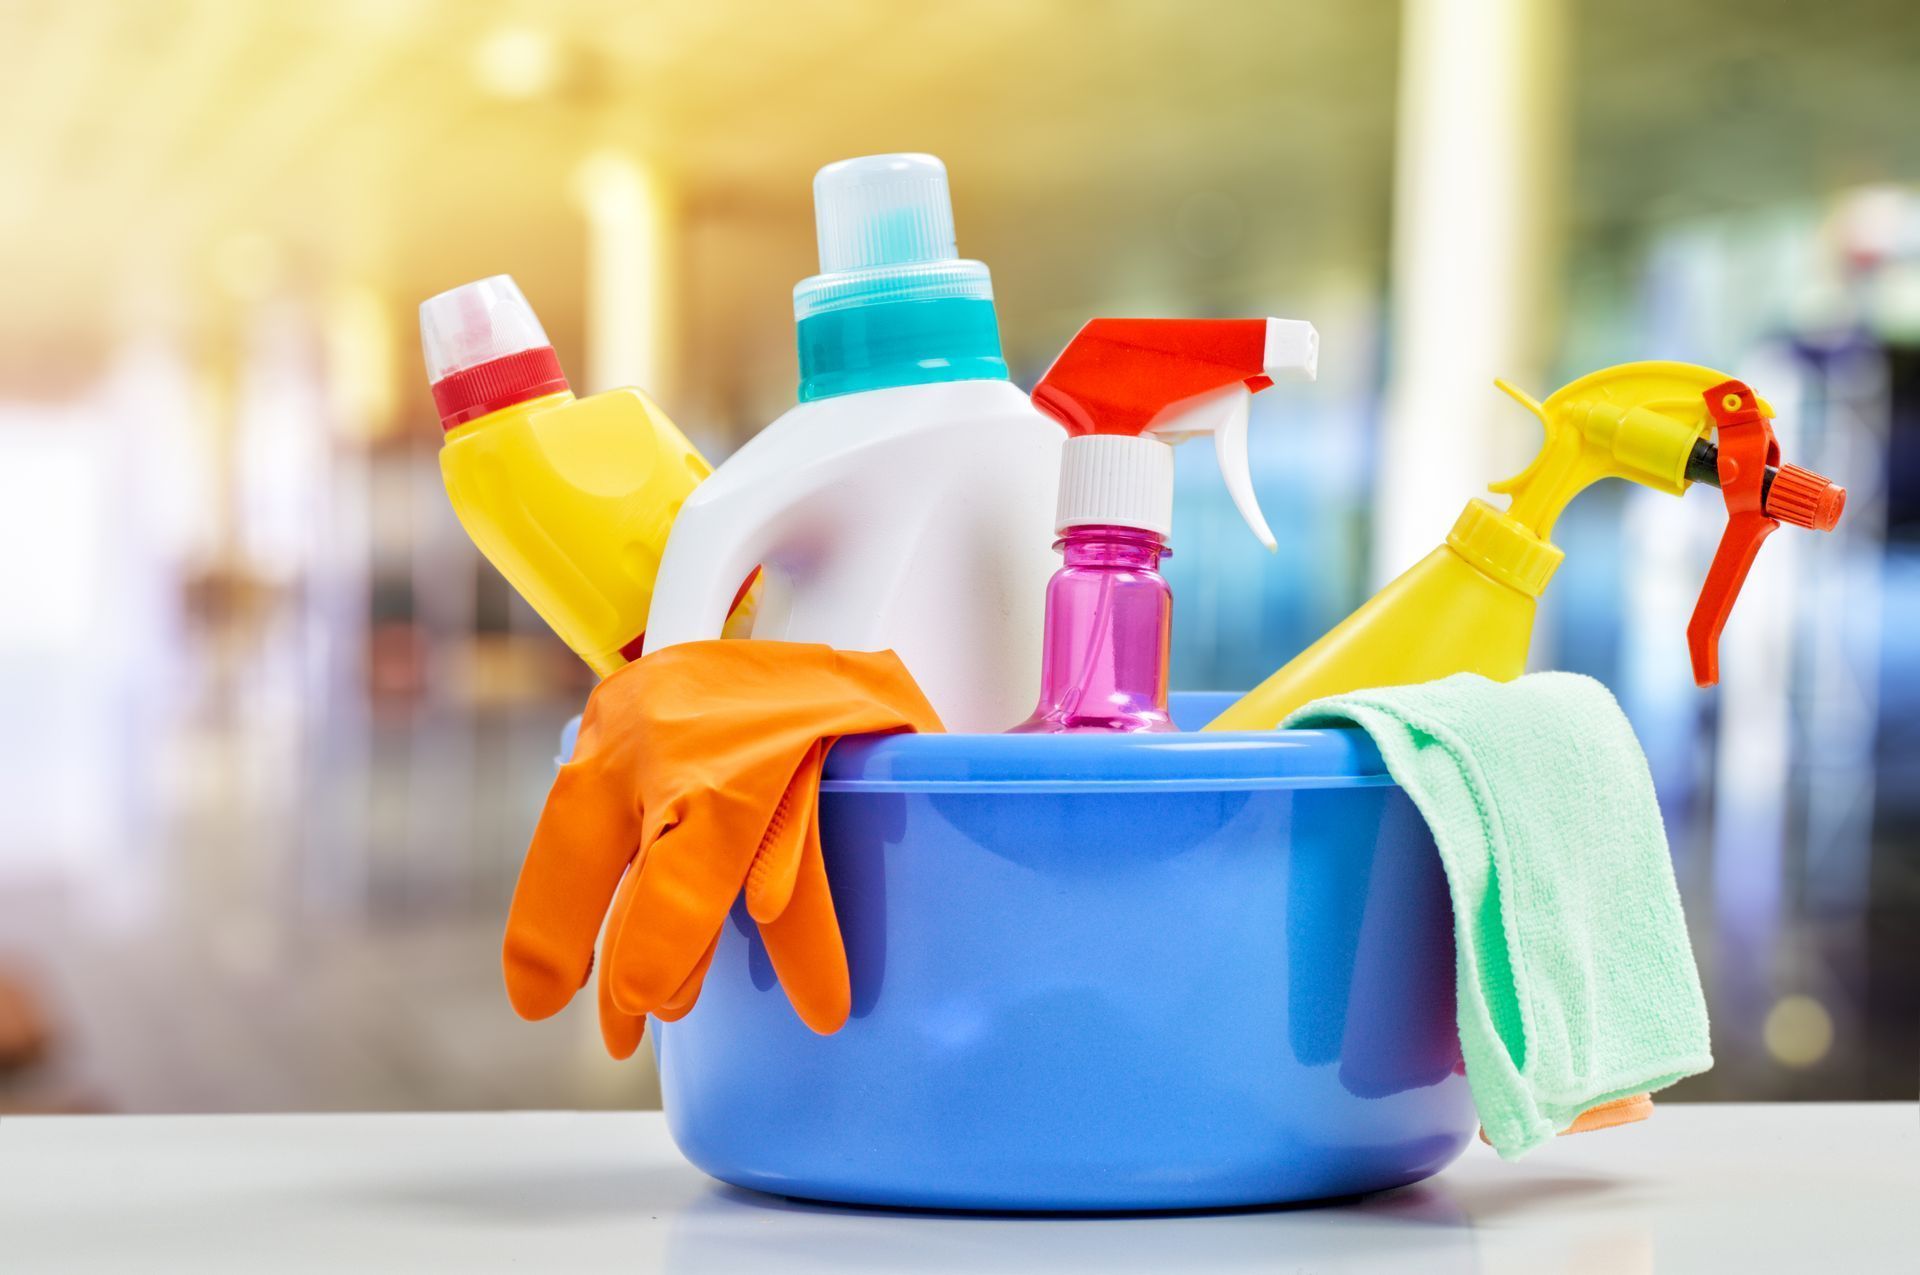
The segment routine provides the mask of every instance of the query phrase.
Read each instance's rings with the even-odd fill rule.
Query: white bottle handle
[[[662,556],[649,613],[643,653],[650,653],[681,643],[721,638],[729,611],[743,581],[760,562],[766,549],[766,522],[747,527],[729,526],[724,510],[707,517],[710,507],[688,502],[676,520]]]

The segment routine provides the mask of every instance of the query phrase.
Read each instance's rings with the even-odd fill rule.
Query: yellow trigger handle
[[[1594,482],[1611,477],[1623,478],[1669,494],[1679,494],[1687,488],[1686,467],[1695,443],[1712,428],[1702,394],[1731,378],[1707,367],[1675,362],[1642,362],[1615,366],[1578,378],[1540,403],[1503,379],[1495,385],[1539,417],[1546,436],[1541,450],[1523,472],[1491,485],[1491,491],[1512,497],[1506,514],[1544,540],[1549,538],[1557,518],[1571,499]],[[1771,418],[1772,407],[1761,401],[1760,412]]]

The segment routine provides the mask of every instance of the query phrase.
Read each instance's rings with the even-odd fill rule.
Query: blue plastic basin
[[[671,1134],[692,1163],[727,1183],[785,1195],[864,1204],[976,1210],[1159,1210],[1258,1204],[1350,1195],[1420,1181],[1455,1159],[1477,1126],[1459,1060],[1454,1014],[1452,929],[1444,877],[1426,828],[1363,734],[1351,730],[1256,734],[896,737],[845,741],[831,753],[821,797],[825,851],[852,972],[853,1017],[836,1036],[815,1036],[791,1012],[753,927],[737,907],[693,1012],[653,1031]],[[1223,697],[1176,696],[1175,717],[1196,726],[1224,704]]]

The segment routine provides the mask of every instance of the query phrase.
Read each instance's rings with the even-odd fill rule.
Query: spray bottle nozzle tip
[[[1846,500],[1846,488],[1834,484],[1829,484],[1818,505],[1814,525],[1818,530],[1831,531],[1837,524],[1844,511]]]
[[[1317,330],[1309,321],[1268,318],[1266,322],[1265,346],[1263,354],[1264,371],[1269,378],[1316,380],[1319,345]]]
[[[1820,475],[1791,464],[1779,466],[1766,490],[1765,513],[1779,521],[1805,528],[1828,531],[1834,528],[1844,510],[1846,498],[1845,489]]]

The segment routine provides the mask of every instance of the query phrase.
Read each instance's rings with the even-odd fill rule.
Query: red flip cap
[[[549,345],[517,352],[455,372],[430,386],[445,431],[467,422],[530,399],[568,390],[569,386],[556,352]]]

